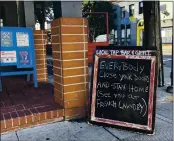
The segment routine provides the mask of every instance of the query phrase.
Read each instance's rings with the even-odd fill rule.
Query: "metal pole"
[[[161,30],[161,19],[160,19],[159,26],[159,34],[160,32],[159,36],[160,42],[159,40],[160,44],[159,42],[160,52],[160,64],[159,77],[161,77],[161,81],[159,82],[159,86],[163,87],[164,85],[164,71],[163,58],[163,54],[162,43]],[[160,15],[159,17],[160,18]]]
[[[173,26],[172,29],[172,54],[171,58],[172,56],[171,67],[171,75],[170,73],[171,81],[171,86],[168,86],[166,91],[169,93],[173,93],[173,56],[174,58],[173,53]]]
[[[171,85],[173,88],[173,56],[174,58],[173,53],[173,35],[172,38],[172,55],[171,68]],[[172,28],[172,32],[173,34],[173,30]]]
[[[125,26],[125,47],[126,45],[127,40],[127,36],[126,33],[127,35],[126,28],[126,23]]]
[[[106,14],[106,26],[107,38],[107,42],[109,42],[109,25],[108,16],[108,12],[104,13]]]
[[[160,44],[160,68],[158,76],[159,74],[159,85],[157,86],[162,87],[164,86],[164,69],[163,60],[163,56],[162,43],[162,39],[161,37]]]

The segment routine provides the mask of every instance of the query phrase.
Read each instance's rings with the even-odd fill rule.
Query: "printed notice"
[[[1,47],[12,47],[13,46],[12,33],[13,32],[1,32]]]
[[[29,37],[28,33],[24,32],[17,32],[16,34],[17,46],[20,47],[29,47]]]
[[[17,62],[16,55],[16,51],[0,51],[0,56],[1,54],[0,61],[2,63],[16,63]]]
[[[30,59],[29,52],[27,51],[20,51],[19,54],[19,63],[23,65],[29,65],[30,63]]]

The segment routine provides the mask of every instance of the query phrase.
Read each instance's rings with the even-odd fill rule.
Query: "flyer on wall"
[[[20,51],[19,54],[19,63],[22,65],[29,65],[30,63],[30,59],[29,52],[27,51]]]
[[[16,55],[16,51],[0,51],[1,59],[0,57],[0,62],[3,63],[16,63],[17,62]]]
[[[17,48],[18,47],[29,47],[29,37],[28,33],[22,32],[16,32]]]
[[[4,47],[12,47],[13,46],[12,33],[13,32],[1,32],[1,46]]]

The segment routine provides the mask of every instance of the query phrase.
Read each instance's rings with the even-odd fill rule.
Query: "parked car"
[[[95,41],[92,42],[107,42],[107,35],[105,34],[101,35],[100,35],[95,38]],[[109,36],[109,44],[114,44],[114,36],[115,35],[111,34]]]

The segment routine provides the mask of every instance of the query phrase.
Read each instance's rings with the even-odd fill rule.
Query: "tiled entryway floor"
[[[0,92],[0,107],[1,129],[1,133],[4,132],[11,130],[15,130],[17,129],[35,125],[44,123],[50,121],[50,122],[59,120],[63,120],[64,113],[62,107],[61,107],[57,104],[54,102],[53,89],[53,85],[49,83],[38,83],[39,87],[38,88],[34,88],[34,86],[32,82],[27,82],[26,80],[26,76],[9,76],[11,77],[6,77],[2,78],[3,88],[3,90],[4,91]]]

